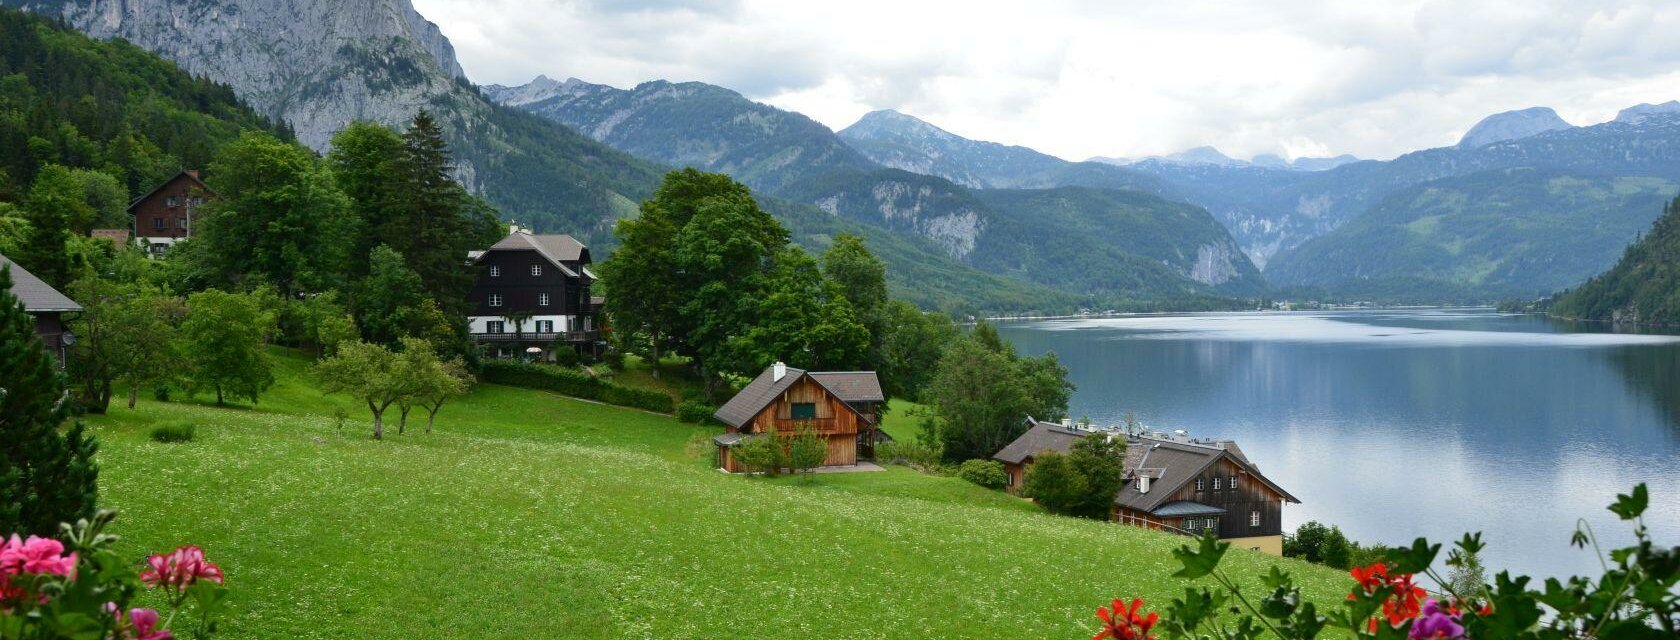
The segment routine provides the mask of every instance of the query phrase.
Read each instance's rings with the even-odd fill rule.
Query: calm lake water
[[[1155,430],[1187,429],[1192,436],[1234,438],[1266,474],[1304,501],[1285,509],[1285,530],[1311,519],[1336,524],[1355,540],[1404,544],[1421,535],[1447,544],[1468,530],[1484,532],[1487,565],[1543,577],[1596,572],[1597,560],[1568,544],[1578,518],[1586,518],[1606,547],[1631,540],[1629,529],[1604,509],[1617,494],[1645,481],[1653,497],[1645,521],[1661,543],[1680,544],[1680,336],[1619,334],[1562,325],[1540,317],[1504,315],[1480,310],[1412,311],[1212,314],[1000,323],[1000,332],[1025,355],[1055,351],[1078,386],[1069,412],[1101,424],[1120,423],[1127,411]]]

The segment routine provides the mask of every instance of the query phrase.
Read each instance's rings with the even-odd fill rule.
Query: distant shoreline
[[[1113,312],[1052,315],[1007,315],[989,316],[983,319],[989,322],[1079,319],[1096,319],[1173,316],[1203,314],[1283,314],[1325,311],[1388,311],[1411,310],[1448,310],[1453,309],[1476,310],[1497,310],[1493,305],[1395,305],[1373,306],[1345,305],[1327,305],[1322,307],[1284,310],[1278,309],[1256,310],[1197,311],[1125,312]]]

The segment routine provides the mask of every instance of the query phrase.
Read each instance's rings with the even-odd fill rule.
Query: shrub
[[[744,439],[732,448],[731,455],[748,473],[764,473],[768,475],[774,475],[787,465],[786,452],[777,436],[760,434]]]
[[[492,360],[484,363],[481,374],[485,382],[553,391],[564,395],[668,414],[676,410],[671,397],[661,392],[628,387],[591,376],[580,370],[508,360]]]
[[[174,443],[189,442],[194,439],[195,431],[195,425],[184,421],[176,421],[159,424],[150,431],[150,438],[154,441],[161,443]]]
[[[906,465],[923,471],[936,473],[942,471],[943,448],[937,444],[931,444],[909,441],[897,440],[879,443],[876,448],[876,459],[885,463]]]
[[[807,423],[800,427],[796,434],[788,444],[787,465],[795,471],[812,471],[826,460],[828,455],[828,441],[819,435],[811,424]]]
[[[713,422],[713,418],[716,408],[709,404],[695,400],[688,400],[676,405],[676,417],[682,422],[694,424],[702,424]]]
[[[582,362],[582,358],[576,349],[566,345],[557,345],[551,349],[555,359],[554,365],[569,368],[579,366]]]
[[[622,371],[625,363],[625,357],[623,352],[614,349],[606,352],[600,358],[601,362],[614,371]]]
[[[992,489],[1000,489],[1007,485],[1008,479],[1003,466],[1000,462],[993,460],[971,459],[962,463],[958,470],[958,477],[980,486]]]
[[[159,385],[154,388],[153,393],[154,399],[160,402],[166,402],[170,401],[171,393],[168,385]]]

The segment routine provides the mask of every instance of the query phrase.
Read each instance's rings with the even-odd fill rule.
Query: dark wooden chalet
[[[191,237],[200,210],[205,203],[216,198],[216,194],[200,180],[198,170],[184,170],[151,191],[131,202],[128,211],[133,220],[133,236],[140,245],[153,255],[160,255],[176,242]]]
[[[486,250],[469,256],[479,271],[470,296],[469,332],[493,357],[534,357],[551,361],[557,348],[596,353],[601,349],[598,316],[602,298],[590,296],[596,276],[590,271],[591,257],[587,247],[569,235],[536,235],[516,230]]]
[[[1198,535],[1209,528],[1235,545],[1278,555],[1282,553],[1282,505],[1300,501],[1263,475],[1232,440],[1191,439],[1181,434],[1141,433],[1081,429],[1072,425],[1031,421],[1032,428],[993,457],[1006,465],[1013,489],[1018,490],[1033,457],[1047,450],[1067,453],[1078,439],[1086,437],[1114,437],[1127,438],[1123,486],[1114,499],[1113,519],[1124,524]]]
[[[875,372],[809,372],[777,363],[764,371],[713,414],[727,426],[727,432],[714,438],[719,466],[732,473],[742,470],[731,454],[731,449],[750,435],[767,433],[790,438],[805,424],[811,424],[818,434],[827,439],[829,452],[822,466],[855,465],[860,457],[872,457],[874,445],[878,437],[878,410],[885,399]]]
[[[12,285],[9,291],[23,303],[26,312],[34,318],[36,325],[36,332],[45,347],[56,356],[62,368],[67,348],[74,344],[74,336],[66,329],[62,314],[80,312],[84,308],[5,256],[0,255],[0,268],[9,268]]]

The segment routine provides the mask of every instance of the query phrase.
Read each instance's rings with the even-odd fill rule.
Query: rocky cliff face
[[[290,123],[302,142],[318,150],[325,148],[331,135],[352,119],[364,119],[396,124],[411,118],[415,111],[459,90],[453,81],[465,77],[450,44],[435,25],[418,14],[408,0],[374,0],[352,4],[330,0],[229,0],[190,2],[163,0],[74,0],[62,2],[0,2],[61,17],[79,30],[99,38],[123,38],[177,62],[187,71],[228,84],[258,111]]]
[[[1500,113],[1488,116],[1479,122],[1465,134],[1457,146],[1463,148],[1475,148],[1498,142],[1520,139],[1552,131],[1571,128],[1570,124],[1557,115],[1553,109],[1545,107],[1534,107],[1526,109]]]

